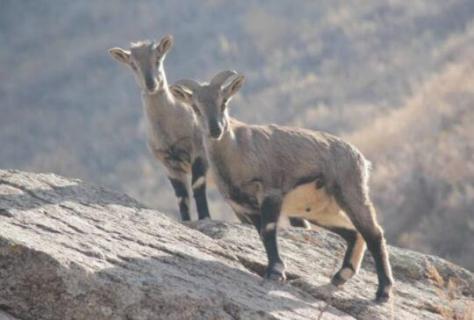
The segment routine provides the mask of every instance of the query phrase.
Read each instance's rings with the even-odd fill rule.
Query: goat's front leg
[[[188,179],[186,174],[173,174],[168,177],[173,187],[176,196],[178,200],[179,209],[182,221],[190,221],[189,196],[189,192]]]
[[[268,196],[263,199],[261,207],[261,217],[260,234],[267,254],[268,264],[265,277],[268,279],[282,281],[286,280],[285,269],[284,263],[280,257],[278,248],[277,235],[278,227],[277,225],[280,217],[282,200],[280,196]]]
[[[207,199],[206,194],[206,176],[208,168],[207,162],[203,158],[199,157],[194,160],[192,167],[192,185],[193,193],[196,204],[198,215],[199,220],[207,218],[210,218]]]

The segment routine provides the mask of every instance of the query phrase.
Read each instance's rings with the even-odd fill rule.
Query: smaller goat
[[[113,48],[108,51],[114,59],[130,67],[142,92],[143,106],[147,124],[148,146],[153,154],[164,166],[179,203],[179,210],[183,221],[190,221],[189,204],[189,174],[191,173],[192,187],[199,219],[210,218],[206,194],[206,175],[208,168],[208,162],[204,151],[202,137],[197,121],[189,106],[182,102],[176,101],[169,90],[163,64],[166,55],[172,46],[174,39],[170,36],[166,36],[158,43],[147,41],[132,43],[130,49]]]
[[[261,235],[268,259],[266,278],[285,281],[285,266],[279,254],[277,239],[277,227],[281,212],[291,217],[305,218],[342,236],[347,241],[347,248],[341,269],[332,277],[332,284],[340,286],[359,271],[366,244],[374,258],[379,282],[376,299],[383,302],[389,299],[393,281],[383,232],[376,220],[374,207],[369,197],[368,180],[368,162],[356,148],[340,139],[327,133],[273,125],[263,126],[247,125],[228,116],[228,102],[242,86],[244,77],[232,71],[225,71],[216,75],[209,84],[201,84],[192,80],[181,80],[169,88],[176,97],[190,104],[197,115],[204,134],[204,141],[218,188],[238,215],[248,217],[254,224]]]

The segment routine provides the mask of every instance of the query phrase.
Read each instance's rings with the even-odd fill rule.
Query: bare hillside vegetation
[[[175,36],[175,46],[164,63],[170,82],[186,77],[205,80],[220,70],[232,68],[246,75],[247,80],[242,92],[232,103],[231,114],[251,123],[272,122],[328,131],[346,137],[362,149],[373,163],[372,193],[390,243],[438,254],[474,270],[474,169],[473,164],[474,78],[473,74],[474,4],[473,0],[357,1],[327,0],[299,2],[280,0],[270,2],[209,0],[205,1],[76,1],[24,1],[4,0],[0,6],[0,167],[52,172],[81,178],[121,190],[162,211],[177,215],[177,206],[171,189],[160,168],[146,150],[140,96],[131,72],[116,64],[106,53],[111,46],[128,46],[129,41],[147,38],[156,39],[169,33]],[[230,220],[235,218],[215,191],[211,191],[211,214],[216,218]]]

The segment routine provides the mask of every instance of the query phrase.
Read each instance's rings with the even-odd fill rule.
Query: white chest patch
[[[304,184],[297,187],[291,191],[284,197],[282,207],[282,212],[289,217],[302,217],[310,221],[313,221],[323,226],[342,227],[350,229],[354,229],[354,226],[346,214],[338,205],[335,199],[326,192],[325,188],[317,189],[314,182],[310,183]]]

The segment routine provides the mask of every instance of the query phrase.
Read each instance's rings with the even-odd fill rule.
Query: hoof
[[[340,273],[336,273],[332,278],[331,280],[331,284],[337,287],[340,287],[345,284],[347,280],[341,277]]]
[[[349,267],[344,267],[336,273],[331,280],[331,284],[332,284],[337,287],[341,286],[347,282],[350,278],[352,278],[355,273],[353,269]]]
[[[273,266],[268,268],[265,275],[265,279],[268,280],[280,282],[285,282],[287,278],[285,273],[284,266],[283,264],[276,264]]]
[[[389,286],[385,287],[383,287],[378,289],[376,294],[376,298],[375,299],[376,303],[384,303],[390,300],[391,296],[391,287]]]
[[[282,273],[273,271],[267,271],[265,278],[267,280],[279,282],[285,282],[287,278],[285,272]]]

